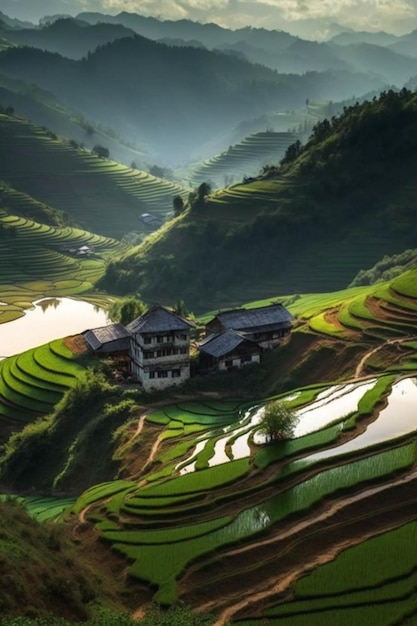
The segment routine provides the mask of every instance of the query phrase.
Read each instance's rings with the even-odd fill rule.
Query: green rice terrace
[[[25,424],[33,422],[40,416],[50,413],[63,396],[67,390],[75,386],[79,376],[85,371],[85,367],[76,358],[72,350],[62,340],[58,339],[48,343],[13,356],[0,361],[0,420],[2,424],[2,431],[10,432],[21,429]]]
[[[33,306],[34,301],[45,296],[79,296],[83,294],[92,301],[108,307],[109,297],[90,293],[94,285],[104,272],[106,260],[109,256],[126,248],[121,243],[111,238],[70,227],[54,227],[12,214],[0,208],[0,323],[6,322],[24,315],[25,311]]]
[[[172,211],[172,199],[176,194],[186,198],[189,190],[176,183],[159,179],[143,171],[135,170],[95,155],[89,151],[71,146],[69,142],[58,138],[50,132],[16,116],[0,115],[0,166],[2,179],[11,187],[32,197],[36,200],[64,212],[79,227],[107,236],[118,238],[131,231],[150,233],[149,227],[141,221],[140,216],[145,213],[150,213],[163,222]]]
[[[297,135],[291,132],[281,132],[265,131],[250,135],[239,143],[232,146],[226,151],[204,162],[193,169],[190,174],[190,178],[193,185],[197,185],[204,181],[212,181],[222,187],[251,175],[257,175],[261,167],[269,163],[278,163],[284,155],[289,145],[296,141]]]
[[[14,471],[22,490],[19,499],[36,519],[60,522],[81,544],[87,529],[94,530],[95,549],[90,542],[88,550],[109,548],[109,557],[120,559],[127,584],[136,588],[132,614],[141,615],[154,601],[166,607],[180,602],[216,616],[215,625],[242,624],[246,626],[302,624],[374,624],[376,614],[381,625],[412,624],[417,612],[415,570],[417,433],[415,415],[417,396],[417,270],[410,270],[385,283],[326,294],[310,294],[281,298],[298,319],[289,342],[269,355],[265,383],[275,388],[286,370],[293,367],[293,380],[284,391],[274,391],[257,398],[210,392],[196,393],[193,400],[185,393],[158,403],[135,404],[135,394],[106,387],[106,398],[114,403],[117,393],[123,400],[117,405],[104,405],[104,416],[118,416],[118,429],[112,431],[112,452],[99,441],[94,410],[91,402],[73,424],[83,422],[83,431],[72,433],[62,467],[55,461],[54,470],[62,477],[72,464],[77,471],[79,448],[88,459],[88,444],[110,458],[114,479],[95,480],[77,497],[61,491],[65,483],[55,478],[61,493],[25,494],[18,439],[5,467],[9,482]],[[72,353],[69,341],[59,340],[1,361],[0,423],[3,431],[24,428],[18,438],[24,443],[27,429],[36,430],[36,417],[46,414],[85,372],[85,362]],[[292,438],[269,445],[259,429],[264,407],[271,399],[279,399],[298,416]],[[39,466],[28,479],[32,484],[49,470],[37,455]],[[85,415],[91,415],[91,429],[85,428]],[[257,307],[268,301],[257,301],[246,306]],[[43,433],[47,424],[37,426]]]

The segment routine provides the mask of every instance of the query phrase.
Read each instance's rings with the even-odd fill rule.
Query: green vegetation
[[[289,438],[292,436],[299,419],[295,412],[289,409],[287,405],[279,400],[276,400],[268,403],[263,411],[262,417],[259,426],[258,430],[261,434],[265,435],[270,442],[274,442]]]
[[[371,623],[366,608],[371,605],[375,609],[381,609],[380,624],[391,624],[393,615],[404,619],[413,604],[412,598],[417,584],[415,571],[417,556],[415,550],[416,522],[414,522],[368,540],[344,551],[332,562],[319,567],[312,573],[300,579],[294,586],[295,597],[293,601],[277,605],[266,612],[273,624],[297,622],[308,614],[308,621],[314,623],[325,614],[327,619],[332,614],[337,623],[354,619],[358,619],[361,624]],[[406,600],[410,598],[411,604]]]
[[[372,266],[385,255],[396,254],[415,246],[415,224],[413,171],[417,149],[413,140],[417,100],[415,94],[404,90],[399,93],[388,92],[371,102],[353,105],[331,122],[317,124],[311,137],[298,157],[279,168],[271,168],[257,179],[207,196],[197,209],[182,213],[170,226],[108,266],[102,285],[115,285],[118,293],[140,292],[145,299],[156,299],[168,302],[180,296],[195,312],[262,297],[272,293],[299,293],[305,291],[332,291],[349,284],[362,268]],[[236,285],[236,275],[245,277]],[[206,261],[209,257],[213,260],[209,268]]]
[[[0,416],[6,423],[12,419],[19,428],[19,422],[33,422],[39,415],[49,413],[68,389],[75,386],[79,377],[85,371],[85,367],[77,361],[71,351],[63,345],[62,340],[56,340],[49,343],[5,359],[0,362]]]
[[[30,196],[36,201],[65,213],[71,221],[81,228],[103,235],[120,238],[131,230],[146,234],[153,230],[139,219],[141,214],[149,212],[165,222],[165,214],[172,211],[172,197],[176,195],[187,196],[189,190],[176,183],[159,179],[143,171],[135,170],[111,161],[94,156],[90,151],[73,147],[67,141],[52,137],[50,133],[19,117],[0,115],[0,163],[3,180],[11,187]]]
[[[116,386],[109,384],[102,373],[88,369],[75,378],[71,387],[56,405],[54,410],[48,415],[30,423],[20,431],[13,434],[7,442],[0,463],[0,474],[4,484],[13,484],[14,489],[24,489],[30,486],[40,489],[66,491],[72,493],[74,489],[81,490],[106,477],[112,478],[118,466],[112,457],[114,450],[111,434],[115,429],[126,421],[133,401],[121,398],[121,391]],[[51,374],[54,361],[53,357],[49,363]],[[94,458],[90,453],[93,446],[95,453]]]
[[[289,145],[295,141],[298,136],[291,132],[279,132],[267,131],[251,134],[240,142],[228,148],[228,150],[204,162],[193,169],[190,174],[191,181],[195,185],[207,180],[214,181],[220,187],[225,187],[250,175],[255,175],[267,163],[275,163],[283,157]]]

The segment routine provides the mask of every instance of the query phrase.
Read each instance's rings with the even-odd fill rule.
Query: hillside
[[[37,125],[46,127],[56,135],[74,141],[88,149],[92,149],[97,144],[104,145],[108,148],[113,159],[126,165],[130,165],[134,161],[141,169],[149,159],[148,155],[136,145],[130,142],[123,142],[112,129],[94,125],[83,117],[79,112],[65,105],[55,97],[52,93],[35,86],[34,84],[0,75],[0,104],[6,108],[11,106],[15,112]]]
[[[156,227],[145,224],[139,217],[144,213],[151,213],[163,222],[172,211],[172,197],[179,194],[186,198],[188,190],[178,184],[156,178],[144,171],[134,170],[110,160],[99,157],[69,141],[62,140],[47,130],[39,127],[18,116],[0,115],[0,167],[2,180],[18,192],[24,192],[36,200],[64,212],[73,224],[91,232],[119,238],[132,231],[146,235]]]
[[[217,187],[223,187],[251,175],[257,174],[262,167],[270,163],[275,163],[283,158],[289,145],[295,142],[298,137],[294,132],[283,132],[265,131],[250,135],[237,144],[230,146],[228,150],[206,161],[191,169],[189,177],[193,185],[197,185],[205,181],[213,182]]]
[[[415,127],[417,100],[416,95],[405,90],[398,94],[387,92],[370,102],[351,106],[338,118],[318,123],[305,147],[295,144],[282,167],[270,168],[261,178],[233,186],[208,196],[171,224],[169,228],[109,265],[102,285],[116,285],[120,292],[140,291],[149,300],[169,301],[175,294],[183,298],[191,309],[216,308],[267,296],[273,292],[295,293],[336,290],[350,283],[359,270],[370,267],[386,254],[400,252],[416,244],[416,227],[414,170],[417,154]]]
[[[380,88],[386,83],[383,79],[362,73],[345,71],[308,72],[304,75],[282,74],[260,65],[256,65],[234,55],[197,48],[169,47],[136,35],[106,44],[80,61],[71,60],[52,53],[30,48],[11,48],[0,53],[0,72],[10,77],[31,82],[51,92],[61,101],[80,112],[86,118],[110,127],[123,138],[131,140],[164,163],[178,164],[205,153],[205,145],[212,142],[214,137],[227,136],[232,128],[243,120],[272,111],[298,108],[304,106],[306,99],[339,100]],[[137,61],[145,57],[146,63]]]
[[[1,488],[56,494],[56,507],[62,506],[62,497],[74,496],[53,536],[61,538],[52,562],[45,547],[49,527],[39,530],[31,523],[33,542],[28,558],[30,569],[39,549],[45,556],[45,579],[65,555],[79,575],[63,597],[71,599],[72,613],[64,612],[60,595],[47,605],[42,590],[29,598],[25,576],[13,569],[13,579],[22,584],[18,594],[12,589],[3,617],[14,616],[23,593],[31,603],[31,615],[88,616],[104,603],[114,609],[120,605],[141,618],[153,600],[168,605],[179,601],[203,613],[215,613],[218,626],[228,623],[252,626],[259,620],[286,626],[289,613],[322,619],[324,610],[331,610],[333,621],[358,619],[362,625],[369,603],[381,613],[381,626],[389,626],[391,614],[406,615],[416,603],[407,593],[417,559],[415,547],[415,398],[417,297],[415,269],[379,286],[355,288],[341,292],[282,298],[298,320],[289,342],[266,355],[257,371],[223,374],[213,383],[227,392],[213,394],[208,379],[188,388],[153,405],[139,393],[110,384],[102,375],[76,373],[78,357],[74,355],[67,365],[79,379],[47,419],[30,424],[7,442],[0,464]],[[301,416],[294,438],[268,446],[257,434],[259,411],[268,399],[278,397]],[[23,372],[9,358],[0,369],[1,384],[8,385],[13,370],[22,399],[28,396],[30,384],[50,395],[40,368]],[[84,582],[84,566],[92,567],[87,594],[76,594]],[[115,593],[105,598],[98,590],[109,582],[112,568]],[[55,354],[70,355],[61,342],[54,342]],[[25,544],[9,530],[9,540],[18,548]],[[31,512],[31,497],[21,498]],[[29,363],[25,352],[16,359]],[[49,506],[38,501],[38,512]],[[316,421],[307,421],[311,411]]]

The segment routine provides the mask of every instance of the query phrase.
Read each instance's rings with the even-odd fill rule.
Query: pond
[[[35,302],[33,308],[26,311],[24,316],[13,321],[0,324],[0,357],[2,358],[16,354],[58,338],[79,333],[88,329],[103,326],[110,323],[107,312],[90,303],[70,298],[44,298]]]

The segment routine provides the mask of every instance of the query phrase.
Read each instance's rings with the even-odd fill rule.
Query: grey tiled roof
[[[85,339],[90,347],[95,351],[105,344],[114,341],[130,337],[130,334],[126,328],[120,323],[116,323],[114,324],[110,324],[106,326],[88,330],[83,333]]]
[[[283,327],[289,326],[294,317],[283,305],[279,303],[257,308],[249,309],[237,309],[218,313],[214,319],[218,319],[225,329],[229,329],[246,330],[250,328],[261,328],[279,325]]]
[[[232,330],[227,330],[217,335],[211,335],[201,343],[200,342],[199,348],[201,352],[204,352],[216,358],[223,356],[229,353],[242,343],[248,343],[256,346],[255,342],[250,341],[238,333]]]
[[[144,314],[131,322],[126,328],[132,333],[147,333],[188,330],[194,325],[175,313],[161,306],[157,306],[149,310]]]

